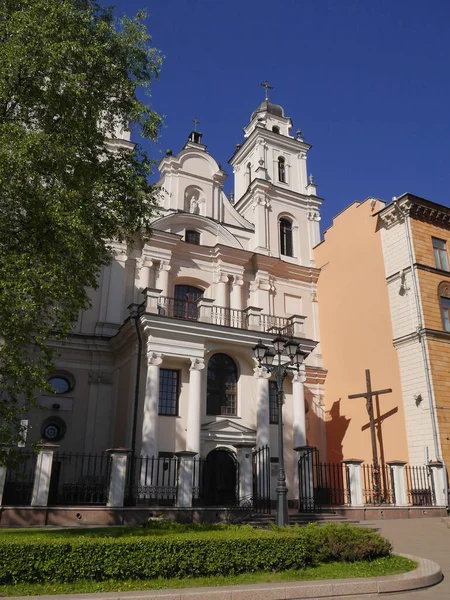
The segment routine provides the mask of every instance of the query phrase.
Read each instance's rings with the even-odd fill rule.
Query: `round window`
[[[52,442],[58,441],[62,439],[66,432],[66,426],[64,421],[58,417],[53,417],[46,420],[42,425],[41,433],[41,437],[45,440]]]
[[[51,387],[53,392],[56,394],[63,394],[71,390],[72,386],[70,382],[67,378],[59,376],[54,376],[47,380]]]

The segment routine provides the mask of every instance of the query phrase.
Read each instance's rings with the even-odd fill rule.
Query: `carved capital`
[[[229,279],[229,275],[220,271],[218,271],[214,273],[214,283],[228,283]]]
[[[306,374],[304,365],[302,365],[299,371],[293,370],[289,371],[290,376],[291,375],[293,384],[294,383],[302,383],[302,384],[306,382]]]
[[[200,358],[191,358],[190,360],[191,362],[190,371],[200,371],[204,369],[205,367],[205,363],[204,359]]]
[[[271,375],[265,367],[260,367],[258,366],[253,369],[255,378],[258,379],[258,378],[269,379]]]
[[[244,282],[242,276],[238,275],[233,275],[232,278],[232,283],[233,287],[236,286],[243,286]]]
[[[158,267],[158,271],[160,272],[165,271],[169,272],[171,269],[171,267],[168,261],[160,261]]]
[[[158,366],[162,363],[163,357],[162,353],[152,352],[152,351],[148,353],[147,354],[147,361],[148,365]]]

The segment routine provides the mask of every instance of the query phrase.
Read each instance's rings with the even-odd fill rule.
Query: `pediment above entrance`
[[[201,439],[205,441],[213,441],[231,444],[231,445],[243,442],[247,442],[256,443],[256,430],[247,427],[229,419],[223,419],[223,420],[207,423],[201,426]]]

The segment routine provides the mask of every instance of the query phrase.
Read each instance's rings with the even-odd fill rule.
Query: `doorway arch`
[[[211,451],[207,456],[204,467],[204,501],[205,505],[218,506],[224,506],[235,505],[237,501],[238,471],[238,464],[235,455],[229,450],[225,448],[218,448]]]

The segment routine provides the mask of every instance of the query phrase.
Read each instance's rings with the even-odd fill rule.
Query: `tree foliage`
[[[44,387],[54,359],[54,340],[68,335],[79,310],[88,306],[87,287],[96,287],[97,273],[110,261],[112,252],[107,240],[126,240],[139,228],[145,226],[154,208],[154,193],[148,183],[152,162],[141,147],[114,143],[117,133],[129,129],[146,138],[156,139],[161,118],[141,100],[140,88],[146,90],[159,73],[160,54],[153,48],[143,22],[144,13],[116,22],[112,10],[90,0],[0,0],[0,364],[1,376],[0,415],[0,442],[11,444],[20,437],[20,418],[33,402],[37,391]]]

